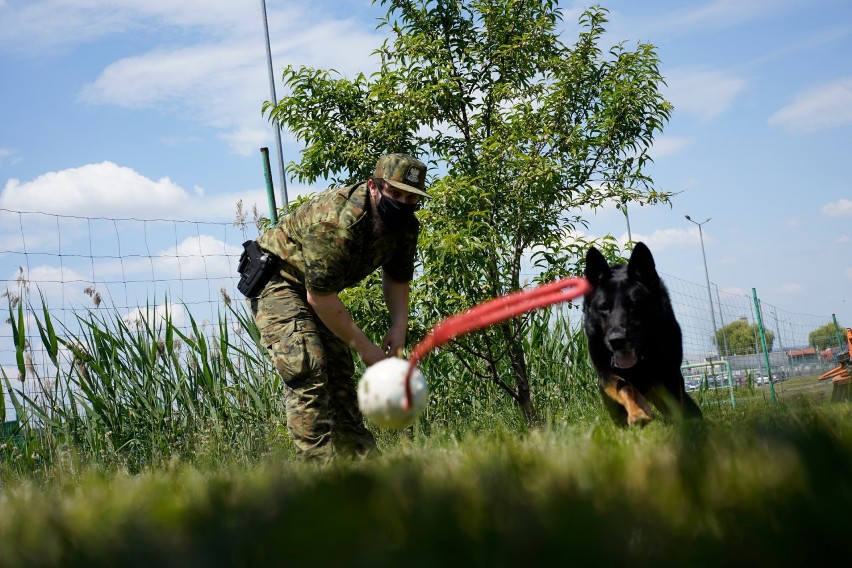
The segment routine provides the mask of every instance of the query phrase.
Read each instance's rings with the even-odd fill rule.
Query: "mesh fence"
[[[835,366],[837,356],[844,348],[845,331],[830,329],[827,334],[813,334],[826,326],[833,328],[836,323],[833,314],[817,315],[795,313],[760,301],[756,291],[746,294],[721,291],[717,288],[691,282],[661,273],[668,287],[674,309],[683,333],[684,365],[695,365],[723,359],[729,363],[735,380],[740,383],[750,374],[759,380],[770,375],[777,379],[806,374],[821,374]]]
[[[111,218],[58,215],[0,209],[0,256],[3,260],[0,276],[0,292],[13,303],[21,299],[38,310],[43,300],[53,317],[67,333],[78,333],[80,313],[120,314],[126,322],[143,319],[150,321],[167,310],[174,326],[189,332],[190,316],[214,333],[226,300],[239,297],[235,268],[245,239],[256,237],[257,231],[253,224],[159,219]],[[730,365],[734,382],[771,375],[776,378],[825,372],[835,366],[837,356],[845,347],[839,331],[814,344],[812,332],[834,322],[832,315],[797,314],[759,301],[755,294],[737,294],[663,274],[684,338],[684,365],[698,366],[724,358]],[[0,365],[13,383],[19,376],[11,325],[0,326]],[[25,317],[29,365],[46,365],[47,361],[35,324]],[[37,395],[43,386],[23,383],[23,389]],[[758,332],[760,322],[765,332],[763,340]]]

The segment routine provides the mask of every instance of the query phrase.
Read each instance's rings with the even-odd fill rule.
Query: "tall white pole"
[[[703,222],[699,223],[691,219],[690,215],[686,215],[685,218],[698,226],[699,230],[700,240],[705,271],[706,281],[708,293],[708,297],[710,304],[710,311],[714,334],[714,340],[717,345],[717,354],[721,356],[721,350],[719,344],[718,346],[717,330],[710,283],[703,238],[702,225],[708,222],[710,218],[707,219]]]
[[[276,93],[270,43],[266,5],[266,0],[261,0],[265,36],[271,99],[273,103],[278,104]],[[286,182],[282,143],[281,139],[280,126],[276,123],[274,126],[277,150],[278,165],[280,180],[282,200],[286,209],[288,203],[287,186]]]
[[[633,241],[632,236],[627,207],[625,204],[624,211],[628,233],[628,239],[631,243]]]

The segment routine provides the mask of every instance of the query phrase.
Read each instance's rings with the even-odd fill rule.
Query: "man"
[[[263,340],[284,383],[288,431],[301,458],[327,463],[335,452],[345,455],[367,455],[376,449],[375,439],[366,427],[357,403],[351,347],[368,366],[404,348],[408,324],[409,283],[412,278],[419,224],[414,214],[419,200],[425,196],[425,164],[406,154],[390,154],[380,157],[371,179],[350,187],[327,190],[312,197],[258,239],[259,247],[277,257],[279,269],[250,305]],[[354,285],[381,266],[383,295],[393,323],[380,346],[374,344],[353,320],[337,294]]]

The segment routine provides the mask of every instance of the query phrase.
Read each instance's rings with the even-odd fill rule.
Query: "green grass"
[[[449,358],[431,355],[422,365],[432,390],[429,407],[413,428],[400,433],[376,430],[381,456],[367,461],[341,461],[323,469],[295,461],[283,426],[282,391],[256,344],[256,331],[240,309],[228,310],[211,333],[178,333],[167,317],[131,326],[115,317],[86,314],[82,334],[59,340],[45,309],[30,316],[51,352],[52,367],[42,373],[52,387],[43,397],[27,401],[15,395],[24,428],[0,440],[0,566],[231,566],[284,565],[411,566],[615,565],[648,566],[788,565],[821,564],[845,556],[852,497],[852,405],[829,402],[831,385],[807,376],[777,383],[774,403],[767,388],[736,388],[734,405],[727,389],[696,393],[706,420],[673,428],[656,422],[641,430],[622,430],[611,425],[598,399],[581,332],[560,319],[533,326],[528,340],[531,385],[542,421],[538,428],[527,425],[517,408],[491,384],[475,380]],[[25,319],[21,309],[9,312],[14,326]],[[62,343],[72,352],[73,360],[62,363]],[[232,333],[234,322],[242,324],[245,333]]]
[[[553,563],[581,565],[693,566],[746,565],[798,566],[824,563],[845,553],[852,493],[848,480],[852,472],[852,414],[848,405],[785,408],[680,428],[654,424],[642,430],[620,431],[606,422],[531,430],[525,434],[499,429],[474,435],[401,438],[385,446],[381,458],[360,462],[342,462],[321,470],[273,455],[255,465],[208,468],[179,463],[134,475],[86,471],[45,484],[29,481],[7,487],[0,498],[0,565],[295,565],[412,566],[457,565],[507,566]]]

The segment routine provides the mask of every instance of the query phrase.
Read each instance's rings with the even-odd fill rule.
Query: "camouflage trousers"
[[[354,378],[354,365],[350,348],[327,328],[307,303],[305,292],[292,287],[289,283],[276,275],[266,286],[258,298],[249,299],[252,312],[260,332],[263,343],[285,385],[285,402],[288,432],[300,456],[310,461],[329,462],[335,453],[350,456],[371,454],[376,448],[375,438],[366,427],[358,406]]]

